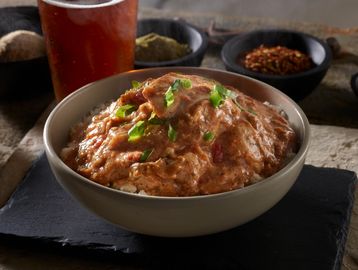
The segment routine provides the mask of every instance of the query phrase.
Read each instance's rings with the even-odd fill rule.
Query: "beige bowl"
[[[51,168],[58,182],[80,203],[94,213],[110,222],[130,231],[150,235],[170,237],[182,237],[203,235],[223,231],[238,226],[255,218],[274,206],[289,190],[297,178],[303,166],[309,145],[309,136],[310,132],[308,120],[300,108],[288,97],[279,91],[266,84],[244,76],[224,71],[210,69],[183,67],[174,67],[170,68],[158,68],[139,70],[113,76],[88,85],[70,95],[57,105],[48,118],[44,130],[44,140],[46,152]],[[89,180],[75,172],[65,165],[59,157],[60,150],[66,145],[70,128],[79,121],[94,107],[106,101],[118,98],[120,94],[130,87],[132,80],[142,81],[150,77],[158,77],[170,71],[175,71],[187,74],[195,74],[212,78],[224,84],[236,87],[245,93],[261,101],[267,101],[284,109],[288,116],[291,124],[300,137],[300,148],[298,153],[288,165],[272,176],[260,182],[238,190],[211,195],[188,197],[160,197],[131,194],[105,187]]]

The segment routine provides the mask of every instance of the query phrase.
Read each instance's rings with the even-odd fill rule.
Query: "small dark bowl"
[[[8,62],[0,62],[0,99],[15,99],[31,97],[48,92],[52,92],[52,86],[51,79],[47,57],[45,56],[27,60]],[[40,20],[38,9],[36,6],[15,6],[0,8],[0,37],[17,30],[27,30],[42,35]]]
[[[225,43],[221,53],[221,57],[227,70],[239,73],[265,82],[277,88],[289,96],[296,101],[301,100],[313,91],[321,81],[325,75],[330,65],[332,57],[331,51],[327,44],[315,37],[304,33],[287,30],[260,30],[242,34],[234,37]],[[247,69],[241,65],[239,59],[243,58],[248,52],[258,47],[262,44],[268,46],[277,46],[279,45],[298,50],[311,57],[314,63],[314,67],[306,71],[300,73],[289,75],[270,75],[252,71]]]
[[[169,61],[151,62],[139,61],[135,61],[135,67],[138,68],[161,67],[168,66],[200,66],[208,45],[208,38],[201,30],[181,20],[165,19],[144,19],[138,21],[137,36],[139,37],[153,32],[163,36],[166,36],[174,39],[180,43],[184,43],[189,45],[192,51],[191,53],[183,57]]]
[[[352,74],[351,81],[351,87],[356,96],[358,97],[358,73],[357,73],[353,75]]]
[[[0,62],[0,97],[11,98],[23,98],[37,95],[47,91],[52,91],[52,86],[50,73],[48,64],[47,57],[43,56],[45,57],[41,57],[28,60],[9,62]]]

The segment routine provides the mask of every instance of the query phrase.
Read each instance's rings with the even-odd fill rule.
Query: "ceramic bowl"
[[[327,44],[314,36],[300,32],[288,30],[259,30],[241,34],[234,37],[226,42],[221,52],[221,57],[227,70],[239,73],[259,80],[267,83],[277,88],[285,93],[296,101],[299,101],[311,93],[319,84],[325,75],[331,63],[332,57],[331,51]],[[245,56],[245,54],[258,47],[262,44],[268,46],[283,46],[300,51],[311,57],[314,67],[304,72],[290,75],[270,75],[252,71],[245,68],[239,61]]]
[[[191,53],[183,57],[169,61],[152,62],[140,61],[135,60],[135,67],[138,68],[161,67],[168,66],[200,66],[208,45],[208,40],[206,35],[200,30],[194,26],[181,20],[167,19],[143,19],[138,21],[137,34],[138,37],[151,33],[154,33],[172,38],[181,43],[189,45],[192,51]]]
[[[229,72],[210,69],[183,67],[172,67],[170,68],[158,68],[138,70],[113,76],[85,86],[68,96],[56,106],[47,119],[44,130],[44,141],[46,153],[52,170],[58,182],[79,202],[89,210],[108,221],[130,231],[149,235],[171,237],[181,237],[205,235],[223,231],[243,224],[257,217],[275,205],[288,191],[296,180],[303,166],[309,145],[310,130],[308,121],[301,109],[288,97],[281,92],[266,84],[248,77]],[[287,113],[290,123],[299,136],[300,146],[298,153],[287,165],[274,175],[252,185],[237,190],[210,195],[187,197],[165,197],[141,195],[128,193],[106,187],[89,180],[72,170],[60,159],[59,154],[62,148],[66,145],[70,128],[81,120],[91,109],[104,102],[118,98],[125,90],[129,88],[133,80],[142,81],[150,77],[155,78],[172,71],[187,74],[195,74],[214,79],[224,84],[236,87],[245,93],[261,101],[267,101],[274,105],[278,105]]]

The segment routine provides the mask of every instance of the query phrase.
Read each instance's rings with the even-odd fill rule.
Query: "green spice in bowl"
[[[163,66],[200,66],[208,45],[208,39],[204,32],[192,25],[182,20],[168,19],[156,19],[147,19],[139,20],[138,24],[137,33],[135,63],[135,68],[165,67]]]
[[[151,33],[140,37],[136,39],[135,58],[136,60],[141,61],[154,62],[169,61],[177,59],[185,56],[189,54],[191,50],[188,44],[183,44],[178,42],[174,39],[169,37],[159,35],[155,33]]]

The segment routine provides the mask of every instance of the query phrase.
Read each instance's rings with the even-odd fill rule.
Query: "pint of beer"
[[[111,75],[133,69],[134,63],[134,55],[137,21],[137,0],[38,0],[41,22],[46,44],[51,73],[56,99],[59,101],[78,88],[86,84]]]

